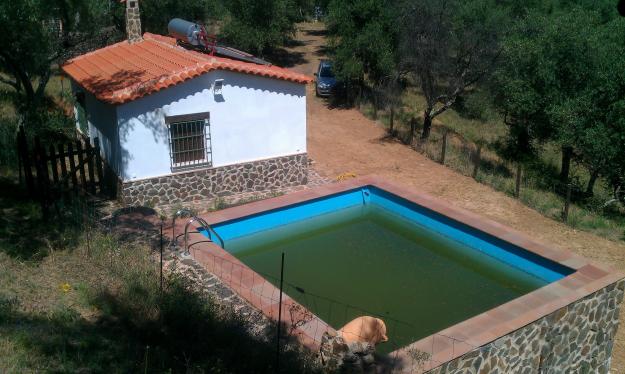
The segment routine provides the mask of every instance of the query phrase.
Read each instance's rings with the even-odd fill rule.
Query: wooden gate
[[[40,200],[45,207],[59,198],[68,197],[73,193],[86,192],[93,195],[109,193],[103,172],[103,163],[101,157],[98,138],[94,139],[94,146],[91,145],[89,140],[85,141],[78,140],[68,142],[64,144],[53,144],[43,145],[39,137],[34,137],[34,144],[29,144],[23,127],[20,127],[17,137],[17,144],[20,167],[20,179],[23,176],[30,195]]]

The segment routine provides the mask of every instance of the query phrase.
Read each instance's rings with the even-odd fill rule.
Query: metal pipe
[[[284,261],[285,255],[282,251],[281,258],[280,283],[279,306],[278,316],[277,331],[277,344],[276,355],[277,353],[276,360],[276,372],[280,372],[280,348],[281,328],[282,306],[283,285],[284,275]]]
[[[184,240],[185,250],[183,253],[184,256],[189,256],[190,254],[188,240],[188,228],[190,224],[194,222],[198,222],[205,230],[209,231],[209,240],[211,231],[219,240],[221,244],[221,247],[225,249],[225,243],[216,231],[210,227],[206,221],[200,217],[194,216],[189,220],[185,226],[184,235]]]
[[[174,250],[177,246],[177,238],[175,232],[175,227],[176,220],[177,218],[183,216],[181,215],[193,216],[193,213],[188,209],[184,208],[179,210],[173,215],[172,222],[172,238],[169,247]]]

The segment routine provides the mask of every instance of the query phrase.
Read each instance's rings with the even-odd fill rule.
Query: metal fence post
[[[445,164],[446,152],[447,145],[448,131],[444,131],[443,136],[442,142],[441,157],[440,162],[443,166]]]
[[[163,289],[163,220],[161,220],[160,231],[160,291],[162,295]]]
[[[515,192],[514,196],[517,198],[521,197],[520,196],[520,188],[522,177],[522,165],[520,162],[517,164],[516,183],[515,188]]]
[[[283,287],[284,273],[284,260],[285,256],[284,251],[281,256],[281,260],[280,283],[279,306],[278,316],[277,333],[276,368],[276,372],[279,373],[280,371],[280,348],[281,326],[282,302]]]

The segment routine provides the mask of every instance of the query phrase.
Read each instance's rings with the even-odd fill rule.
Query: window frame
[[[167,127],[168,146],[169,150],[170,167],[172,172],[190,170],[202,168],[212,167],[212,147],[210,127],[210,112],[201,112],[199,113],[169,116],[165,116],[165,123]],[[180,162],[174,162],[174,141],[181,138],[172,138],[172,126],[190,122],[197,122],[199,121],[204,121],[203,131],[204,159]],[[192,150],[186,150],[181,152],[192,152]]]

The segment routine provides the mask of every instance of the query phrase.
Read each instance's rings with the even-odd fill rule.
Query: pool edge
[[[572,274],[536,290],[411,344],[392,353],[398,356],[405,356],[407,349],[414,346],[424,346],[428,339],[432,340],[432,347],[437,336],[442,339],[449,338],[452,343],[452,352],[442,351],[450,356],[427,369],[430,370],[457,359],[466,353],[493,342],[502,337],[509,335],[562,309],[617,283],[625,278],[625,274],[615,271],[608,266],[598,264],[566,250],[534,240],[525,234],[489,219],[450,204],[442,200],[384,180],[376,176],[366,176],[318,187],[201,215],[210,224],[235,219],[272,209],[276,209],[356,188],[367,186],[374,186],[482,232],[486,233],[525,250],[574,270]],[[303,343],[311,348],[316,349],[316,345],[305,340],[313,338],[304,331],[297,331]],[[454,349],[453,344],[457,341],[466,343],[468,350]],[[198,248],[193,251],[201,257],[204,248]],[[219,247],[210,243],[206,243],[227,254],[234,257]]]

